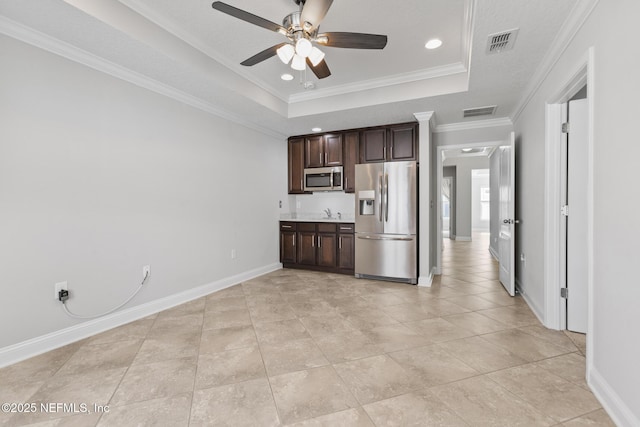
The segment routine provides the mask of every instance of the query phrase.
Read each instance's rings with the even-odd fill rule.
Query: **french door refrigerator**
[[[417,258],[417,163],[412,161],[360,164],[356,165],[355,192],[356,213],[355,220],[355,277],[367,277],[406,282],[416,284],[418,279]]]

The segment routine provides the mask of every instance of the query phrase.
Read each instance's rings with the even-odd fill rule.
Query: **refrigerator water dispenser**
[[[359,204],[359,215],[374,215],[375,191],[371,190],[364,190],[358,192]]]

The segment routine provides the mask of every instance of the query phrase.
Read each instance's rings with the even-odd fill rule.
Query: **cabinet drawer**
[[[318,223],[317,226],[318,227],[317,231],[320,233],[336,233],[336,224],[328,223]]]
[[[299,222],[301,223],[297,223],[297,229],[298,231],[309,232],[315,232],[316,230],[316,225],[315,223],[303,222]]]
[[[352,223],[342,223],[338,224],[338,232],[342,234],[350,234],[354,233],[354,224]]]
[[[283,231],[296,231],[296,222],[280,222],[280,230]]]

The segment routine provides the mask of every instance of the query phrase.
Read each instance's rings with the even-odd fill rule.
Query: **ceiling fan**
[[[264,50],[242,62],[241,65],[252,66],[276,55],[286,64],[290,62],[293,69],[302,71],[308,66],[319,79],[327,78],[331,73],[324,59],[325,54],[315,45],[340,48],[369,49],[383,49],[387,43],[387,35],[382,35],[346,32],[335,32],[319,33],[319,26],[332,4],[333,0],[293,0],[301,9],[286,16],[280,25],[220,1],[213,2],[212,7],[217,10],[250,23],[281,34],[288,38],[288,42],[278,44]]]

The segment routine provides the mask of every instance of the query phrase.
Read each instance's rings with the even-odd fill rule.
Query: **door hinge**
[[[568,299],[568,288],[565,287],[560,289],[561,298],[566,299]]]
[[[561,213],[563,216],[568,217],[569,215],[569,206],[567,205],[565,205],[561,207]]]
[[[570,131],[570,123],[568,122],[566,122],[562,124],[562,133],[569,133]]]

